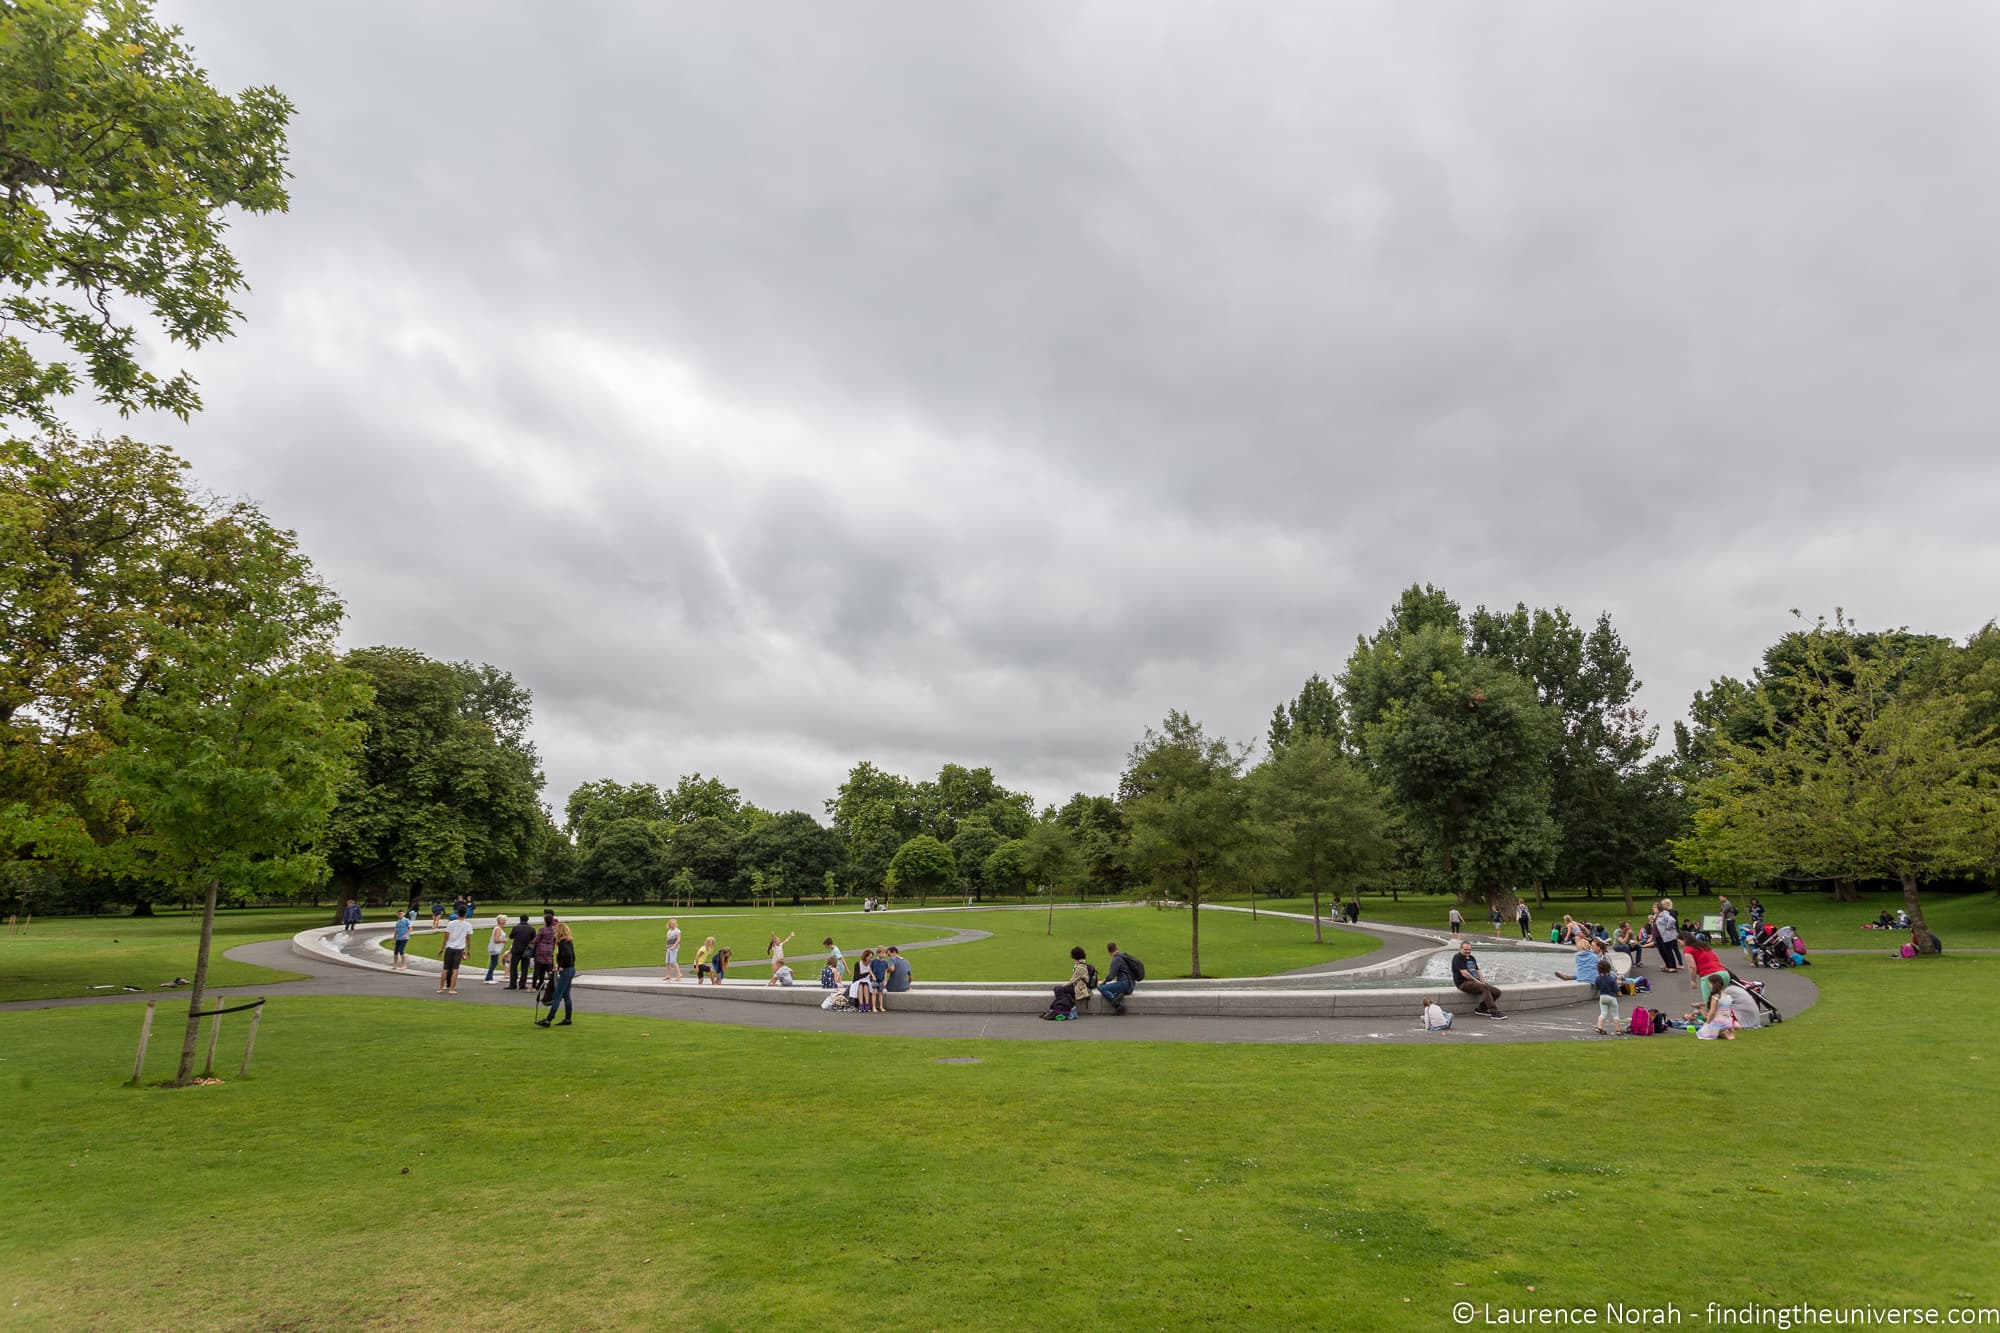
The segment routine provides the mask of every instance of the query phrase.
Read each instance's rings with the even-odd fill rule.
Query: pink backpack
[[[1631,1035],[1653,1035],[1653,1027],[1650,1011],[1643,1007],[1635,1007],[1630,1018],[1627,1031]]]
[[[1913,944],[1905,943],[1899,948],[1899,957],[1907,959],[1917,957],[1917,952]]]

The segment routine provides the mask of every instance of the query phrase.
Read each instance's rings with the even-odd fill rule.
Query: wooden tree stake
[[[142,1025],[142,1029],[131,1084],[135,1086],[141,1082],[151,1030],[158,1002],[154,1000],[147,1003]]]
[[[263,1011],[263,1002],[260,997],[257,1008],[253,1010],[239,1077],[246,1077],[249,1070],[259,1025]]]

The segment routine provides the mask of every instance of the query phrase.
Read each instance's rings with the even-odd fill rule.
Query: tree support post
[[[239,1073],[239,1078],[247,1076],[251,1061],[258,1030],[263,1010],[264,998],[260,997],[253,1012],[243,1057]]]
[[[158,1004],[157,999],[147,1003],[142,1026],[131,1084],[136,1087],[141,1081],[153,1022]]]
[[[223,1011],[227,1006],[225,1000],[218,998],[212,1014],[204,1068],[201,1078],[214,1078],[214,1057],[218,1042]]]

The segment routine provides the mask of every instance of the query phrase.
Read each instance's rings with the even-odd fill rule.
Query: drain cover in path
[[[951,1065],[967,1065],[981,1063],[982,1059],[978,1057],[944,1057],[936,1059],[935,1063]]]

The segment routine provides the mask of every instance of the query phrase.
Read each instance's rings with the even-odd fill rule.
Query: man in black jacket
[[[1099,985],[1098,994],[1110,1005],[1112,1014],[1125,1014],[1125,1000],[1139,982],[1138,971],[1131,956],[1120,951],[1116,943],[1112,942],[1106,946],[1111,958],[1107,978]]]
[[[510,952],[508,989],[523,989],[528,987],[532,964],[532,952],[536,929],[525,915],[512,928],[509,935]]]

